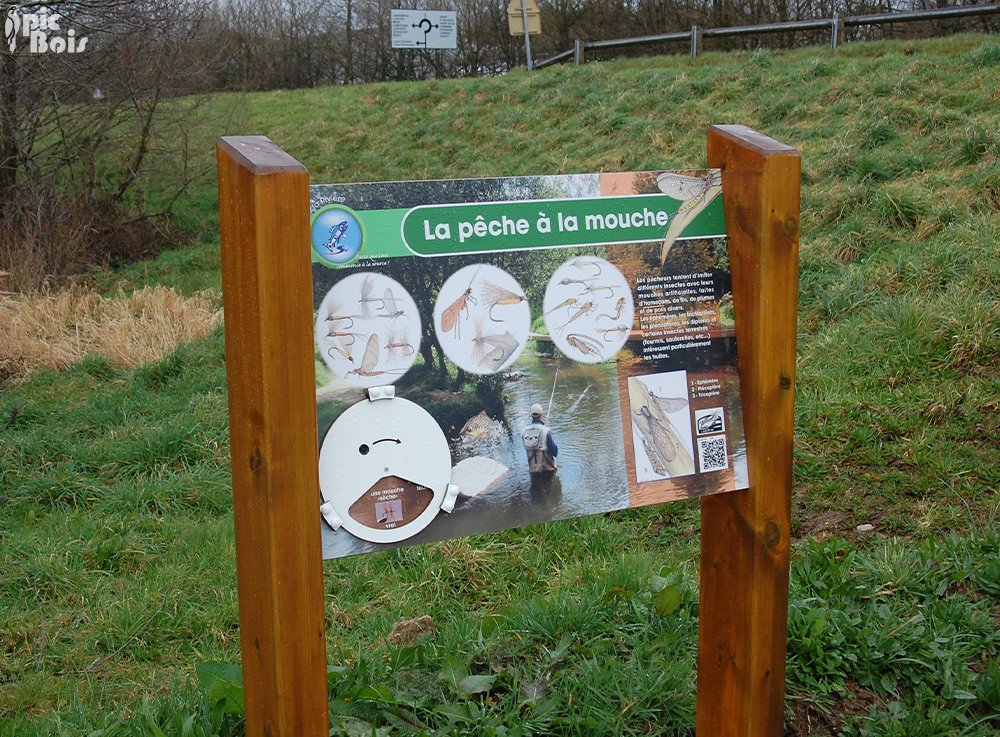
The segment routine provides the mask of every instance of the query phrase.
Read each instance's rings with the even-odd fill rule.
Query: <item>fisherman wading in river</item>
[[[558,454],[558,448],[550,428],[545,424],[543,408],[538,404],[533,404],[530,410],[532,418],[531,423],[522,430],[522,441],[527,454],[528,470],[531,475],[533,488],[537,483],[543,483],[551,479],[557,468],[555,458]]]

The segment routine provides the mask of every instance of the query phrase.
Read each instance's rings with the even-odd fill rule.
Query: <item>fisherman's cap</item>
[[[530,409],[530,412],[533,417],[539,417],[543,416],[543,408],[538,404],[533,404]]]

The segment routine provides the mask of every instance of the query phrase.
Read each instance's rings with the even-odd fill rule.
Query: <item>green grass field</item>
[[[203,142],[197,166],[211,172],[217,135],[264,133],[305,163],[315,182],[480,176],[704,166],[705,132],[712,123],[742,123],[797,147],[803,155],[803,201],[788,686],[788,734],[987,737],[1000,731],[1000,298],[1000,41],[986,35],[846,46],[840,48],[628,60],[490,79],[386,84],[215,97],[211,103],[228,123],[191,130]],[[205,663],[239,661],[223,341],[220,331],[151,365],[124,371],[96,355],[63,372],[40,372],[0,393],[0,735],[240,735],[238,696],[226,669]],[[326,604],[333,734],[693,735],[699,518],[697,503],[679,503],[327,563]],[[94,278],[105,291],[165,283],[187,293],[220,286],[213,177],[208,175],[179,202],[178,220],[199,231],[192,245]],[[437,632],[409,647],[387,644],[393,622],[431,615]]]

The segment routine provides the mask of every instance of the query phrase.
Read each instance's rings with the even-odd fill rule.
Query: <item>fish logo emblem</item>
[[[345,220],[330,228],[330,238],[321,246],[332,254],[342,253],[346,250],[346,246],[341,245],[341,241],[345,235],[349,226]]]
[[[358,255],[362,247],[364,236],[363,226],[358,216],[347,207],[340,205],[327,205],[312,215],[311,233],[312,249],[315,260],[328,266],[338,266],[353,261]]]

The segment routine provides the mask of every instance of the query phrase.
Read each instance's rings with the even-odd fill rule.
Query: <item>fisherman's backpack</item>
[[[534,423],[529,425],[522,430],[522,441],[524,447],[527,451],[545,449],[546,441],[546,426],[541,424]]]

